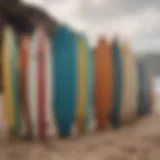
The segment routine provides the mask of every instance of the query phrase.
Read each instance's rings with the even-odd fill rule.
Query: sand
[[[117,130],[110,130],[112,129],[107,130],[102,133],[98,132],[83,136],[66,139],[61,139],[53,138],[53,140],[48,141],[44,142],[40,142],[14,141],[8,141],[4,140],[0,142],[0,160],[160,160],[160,114],[160,94],[156,94],[155,101],[152,114],[149,115],[138,120],[131,126],[124,126]]]

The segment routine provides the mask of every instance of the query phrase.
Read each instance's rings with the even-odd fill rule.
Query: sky
[[[117,37],[123,42],[128,42],[130,46],[134,53],[138,53],[159,52],[160,54],[160,0],[22,0],[23,2],[38,6],[43,9],[49,14],[54,17],[60,22],[68,25],[75,30],[80,33],[84,33],[88,37],[89,41],[92,45],[95,45],[100,35],[105,35],[107,39],[111,40],[115,37]]]

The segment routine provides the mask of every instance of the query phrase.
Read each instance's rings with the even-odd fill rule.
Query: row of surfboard
[[[0,118],[2,123],[5,119],[9,130],[17,135],[23,135],[38,139],[44,139],[49,136],[53,135],[56,130],[60,136],[68,136],[72,134],[74,129],[80,133],[84,133],[90,130],[93,123],[97,129],[104,129],[111,125],[117,127],[122,123],[125,123],[137,118],[138,115],[142,115],[150,111],[152,96],[151,85],[142,62],[134,57],[131,53],[126,44],[122,45],[116,40],[111,43],[108,42],[102,37],[93,51],[90,47],[85,36],[73,33],[68,27],[62,26],[58,28],[52,38],[47,37],[42,27],[38,27],[32,36],[22,35],[18,37],[13,28],[6,26],[4,30],[2,53],[3,85],[4,100],[3,113]]]

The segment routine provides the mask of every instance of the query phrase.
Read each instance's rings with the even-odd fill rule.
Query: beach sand
[[[143,117],[139,119],[133,124],[130,126],[119,127],[121,128],[116,130],[109,129],[103,132],[104,133],[97,132],[79,137],[70,138],[66,139],[60,139],[54,138],[51,140],[43,142],[31,142],[16,140],[8,141],[1,138],[0,145],[0,160],[160,160],[160,94],[155,94],[155,101],[152,113],[150,115]]]

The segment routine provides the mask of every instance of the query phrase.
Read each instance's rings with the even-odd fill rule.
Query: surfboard
[[[3,97],[1,93],[0,98],[0,134],[3,135],[1,134],[5,135],[7,132],[6,119],[4,113],[3,101]],[[2,137],[3,137],[3,136],[2,135]],[[1,138],[0,137],[0,139],[1,139]]]
[[[78,43],[77,50],[78,54],[77,55],[77,73],[78,71],[77,80],[77,99],[76,116],[78,129],[79,133],[83,133],[88,131],[90,127],[91,119],[92,115],[92,111],[93,89],[93,63],[92,54],[86,38],[84,35],[80,35],[77,39]]]
[[[92,123],[94,118],[93,103],[93,94],[94,80],[93,63],[93,53],[91,49],[91,47],[88,42],[86,38],[86,62],[87,67],[86,74],[87,79],[86,86],[87,84],[86,88],[87,92],[86,90],[86,111],[85,126],[87,131],[91,131],[89,130],[92,129]]]
[[[146,114],[149,113],[149,106],[151,102],[149,102],[151,99],[151,93],[148,92],[153,92],[151,90],[151,86],[149,77],[146,66],[145,65],[144,61],[140,59],[141,62],[139,63],[141,63],[144,77],[143,79],[144,81],[144,113],[142,114]]]
[[[76,42],[76,38],[66,26],[60,26],[57,30],[53,38],[54,42],[53,46],[53,53],[55,54],[52,54],[54,63],[53,62],[54,72],[55,70],[54,78],[55,76],[54,82],[55,90],[53,104],[54,102],[54,109],[56,122],[60,136],[64,136],[62,137],[69,136],[71,133],[72,127],[74,120],[76,112],[76,99],[77,87],[76,89],[77,83],[77,57],[76,53],[77,51]]]
[[[32,130],[32,137],[34,138],[38,138],[38,130],[37,125],[38,127],[38,123],[37,116],[38,118],[37,109],[37,93],[38,95],[37,87],[38,89],[37,82],[37,74],[38,64],[36,55],[37,47],[37,33],[34,33],[31,38],[30,48],[28,57],[27,74],[27,97],[29,113],[31,122]]]
[[[77,57],[77,73],[78,71],[77,80],[77,100],[76,115],[77,127],[79,132],[81,133],[85,132],[86,129],[85,124],[85,116],[86,104],[87,80],[87,62],[86,64],[87,60],[86,58],[87,54],[87,49],[85,40],[83,36],[77,36],[78,41],[77,52],[78,52]]]
[[[104,129],[108,126],[110,117],[110,113],[112,102],[112,95],[113,85],[112,60],[110,47],[108,42],[102,37],[101,37],[95,50],[94,57],[94,78],[95,82],[94,89],[94,102],[95,110],[97,125],[98,129]]]
[[[154,105],[154,97],[153,82],[153,78],[148,72],[147,77],[147,96],[148,94],[147,103],[147,112],[148,114],[153,111],[152,110],[152,109]]]
[[[120,51],[120,47],[118,43],[119,42],[115,40],[114,42],[113,40],[112,47],[112,54],[113,70],[113,100],[111,112],[111,123],[114,127],[118,127],[119,123],[119,117],[121,98],[121,62]]]
[[[31,137],[31,125],[30,121],[28,105],[27,94],[27,71],[28,59],[30,43],[30,39],[27,35],[23,35],[22,37],[21,35],[20,41],[19,58],[19,64],[20,80],[20,94],[21,108],[22,118],[24,122],[24,127],[25,131],[24,136],[29,137]]]
[[[145,93],[145,101],[146,105],[145,103],[146,107],[145,110],[145,114],[149,114],[152,110],[154,98],[153,83],[153,76],[152,78],[151,74],[146,66],[144,61],[140,59],[141,63],[143,64],[144,72],[144,77]]]
[[[32,38],[29,55],[28,65],[27,72],[27,94],[29,105],[29,111],[32,127],[32,136],[36,139],[46,139],[47,137],[47,131],[48,125],[50,126],[48,119],[51,119],[48,117],[45,116],[48,115],[48,110],[50,106],[51,101],[50,96],[51,93],[49,89],[48,84],[50,87],[51,82],[50,77],[50,70],[49,68],[50,64],[48,56],[49,56],[49,49],[47,45],[47,38],[45,32],[40,26],[35,32]]]
[[[54,113],[53,101],[52,97],[54,96],[54,69],[52,68],[52,64],[53,62],[51,54],[55,54],[51,52],[51,45],[50,41],[51,41],[48,37],[46,40],[46,48],[47,46],[46,51],[47,49],[46,56],[46,62],[47,60],[46,67],[46,73],[45,77],[46,85],[46,91],[45,89],[46,95],[46,104],[45,102],[46,110],[46,117],[45,115],[46,119],[45,119],[46,121],[46,137],[51,137],[56,133],[55,122],[55,118],[53,113]]]
[[[145,73],[144,66],[141,60],[139,58],[138,63],[138,75],[139,79],[138,77],[139,83],[139,90],[138,94],[139,92],[138,97],[139,97],[138,104],[139,108],[138,106],[138,112],[140,116],[145,114],[146,106],[146,94],[145,96],[146,92],[146,86],[145,82],[146,84],[145,77]]]
[[[9,128],[13,128],[14,124],[14,117],[12,103],[13,105],[12,101],[10,87],[11,89],[10,78],[11,80],[10,75],[10,63],[9,59],[10,49],[9,45],[10,46],[9,38],[10,36],[11,28],[8,27],[4,29],[3,43],[2,48],[2,76],[4,97],[4,110],[7,122],[7,124]]]
[[[19,92],[18,81],[18,61],[17,63],[18,60],[17,55],[18,57],[18,52],[16,48],[17,47],[16,42],[16,41],[13,29],[11,27],[7,26],[4,30],[4,37],[2,53],[3,65],[2,63],[3,71],[3,85],[4,93],[4,108],[7,121],[8,127],[17,134],[20,132],[21,126],[20,106],[19,101],[19,95],[18,90]]]
[[[46,46],[44,44],[46,41],[45,37],[43,32],[40,32],[38,36],[39,36],[38,40],[37,51],[38,67],[38,125],[39,137],[41,138],[45,138],[45,129],[46,131],[45,116],[46,112],[45,107],[46,98],[45,93],[46,87],[45,82],[46,60],[45,56],[46,52]]]
[[[21,116],[20,105],[20,101],[19,96],[20,98],[19,91],[19,76],[18,59],[18,49],[16,36],[13,31],[12,34],[14,34],[10,37],[11,41],[11,48],[10,61],[11,65],[10,63],[11,77],[11,90],[13,102],[14,112],[15,124],[15,128],[17,133],[20,133],[21,127]]]
[[[122,81],[121,96],[120,115],[120,123],[123,124],[129,123],[134,121],[137,115],[138,97],[138,75],[136,67],[136,62],[134,58],[134,57],[130,51],[129,47],[127,44],[123,44],[121,48],[121,65]]]
[[[2,84],[3,86],[2,81],[2,47],[3,43],[2,45],[3,37],[3,32],[5,25],[4,20],[4,16],[3,18],[1,14],[0,17],[0,30],[1,28],[0,35],[0,51],[1,49],[0,58],[0,76],[1,74],[0,79],[0,92],[2,92]],[[2,101],[2,103],[3,103],[3,102]]]

